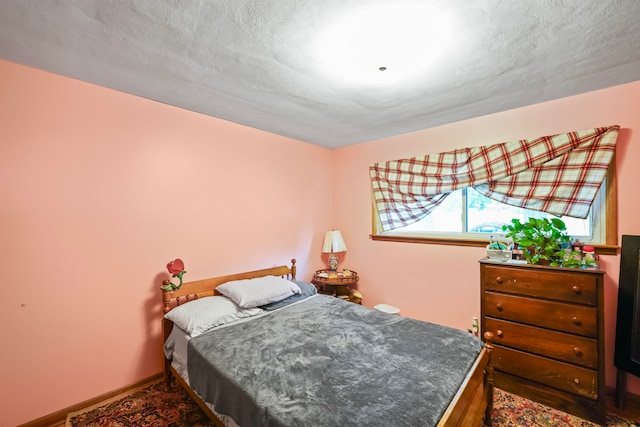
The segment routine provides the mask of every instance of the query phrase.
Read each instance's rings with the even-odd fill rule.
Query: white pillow
[[[174,308],[164,316],[193,337],[197,336],[205,332],[214,327],[243,318],[256,315],[264,311],[258,308],[246,309],[241,308],[228,298],[221,296],[210,296],[201,298],[185,303]]]
[[[299,286],[293,282],[276,276],[265,276],[257,278],[231,281],[221,284],[216,288],[218,292],[228,297],[241,307],[246,308],[256,307],[280,300],[301,292]]]

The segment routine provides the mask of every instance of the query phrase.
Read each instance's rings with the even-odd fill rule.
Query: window
[[[372,236],[373,240],[384,240],[461,245],[482,246],[486,245],[491,236],[498,239],[504,236],[502,225],[510,222],[513,217],[523,220],[529,217],[554,216],[543,212],[528,210],[504,204],[488,198],[471,188],[454,191],[428,216],[415,223],[389,231],[384,232],[374,224],[374,232]],[[564,216],[560,218],[567,224],[567,233],[583,242],[588,242],[597,247],[600,254],[615,254],[617,233],[615,221],[615,212],[616,196],[614,184],[615,178],[615,167],[611,166],[603,183],[592,205],[588,218],[581,219]],[[607,216],[612,217],[607,222]]]
[[[502,226],[511,223],[511,219],[517,218],[524,222],[530,217],[556,217],[552,214],[510,206],[488,198],[471,188],[456,191],[452,194],[428,216],[417,222],[404,227],[398,228],[387,233],[427,235],[433,237],[444,237],[448,235],[452,237],[465,237],[487,241],[489,236],[500,237],[504,235]],[[592,211],[587,219],[581,219],[564,216],[560,218],[567,224],[567,233],[583,242],[601,243],[599,216],[600,210],[601,196],[597,195]]]
[[[617,246],[615,172],[614,154],[619,125],[605,127],[478,147],[464,148],[410,158],[370,164],[373,207],[373,238],[379,240],[405,240],[452,244],[485,245],[489,235],[501,235],[501,227],[513,218],[525,219],[530,216],[561,215],[568,227],[569,234],[596,247],[607,246],[613,252],[599,251],[599,253],[616,253]]]

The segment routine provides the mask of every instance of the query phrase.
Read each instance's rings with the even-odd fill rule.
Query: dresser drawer
[[[484,296],[484,315],[550,329],[595,338],[597,337],[597,311],[595,307],[543,300],[500,293],[486,292]]]
[[[563,361],[589,368],[597,368],[598,362],[597,340],[579,336],[516,323],[509,321],[485,317],[485,331],[494,333],[494,343],[499,345],[516,349]]]
[[[521,269],[488,265],[484,265],[482,283],[485,290],[504,292],[570,302],[595,306],[597,302],[597,280],[595,275],[579,271],[574,272],[558,270],[530,269]]]
[[[539,356],[529,354],[515,350],[496,346],[491,354],[491,362],[495,369],[565,391],[593,399],[598,399],[598,383],[596,371],[552,360]]]

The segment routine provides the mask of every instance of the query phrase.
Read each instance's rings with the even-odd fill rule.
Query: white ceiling
[[[636,0],[175,0],[0,0],[0,57],[13,61],[114,89],[323,146],[333,148],[394,135],[624,83],[640,80],[640,1]],[[383,45],[399,33],[403,41],[394,43],[394,52],[410,47],[411,57],[428,61],[418,65],[406,65],[392,58],[375,58],[362,74],[350,74],[349,63],[367,48],[348,45],[359,36],[373,43],[375,54],[383,55]],[[337,44],[323,51],[318,44],[341,25],[351,29],[351,34],[339,36]],[[372,12],[383,6],[384,22],[377,24],[375,36],[364,34]],[[449,23],[449,30],[439,28],[435,35],[413,33],[412,18],[419,20],[418,31],[435,29],[438,23]],[[340,47],[350,47],[346,55],[327,60],[327,54],[337,54]],[[394,16],[390,6],[400,6],[409,16]],[[417,5],[430,7],[426,15],[414,9]]]

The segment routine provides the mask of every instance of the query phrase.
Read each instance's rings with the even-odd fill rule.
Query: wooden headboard
[[[257,270],[248,272],[239,273],[196,281],[183,283],[179,290],[162,290],[163,313],[167,313],[173,308],[179,305],[198,298],[208,296],[219,295],[215,289],[221,284],[229,281],[247,279],[271,275],[278,276],[291,280],[295,280],[296,276],[296,259],[291,259],[291,267],[285,265]]]
[[[291,259],[291,267],[285,265],[268,268],[247,272],[239,273],[196,281],[184,283],[179,289],[173,290],[162,290],[162,295],[163,313],[167,313],[177,306],[199,298],[217,295],[216,287],[223,283],[234,280],[239,280],[248,279],[272,275],[273,276],[279,276],[291,280],[295,280],[296,276],[296,259]],[[167,340],[173,328],[173,322],[163,317],[162,319],[163,339],[163,344]],[[171,369],[171,361],[165,358],[164,367],[165,383],[168,387]],[[207,412],[208,408],[204,404],[200,407]],[[178,382],[184,381],[177,375],[175,376]],[[185,389],[191,393],[190,388],[185,385]]]

